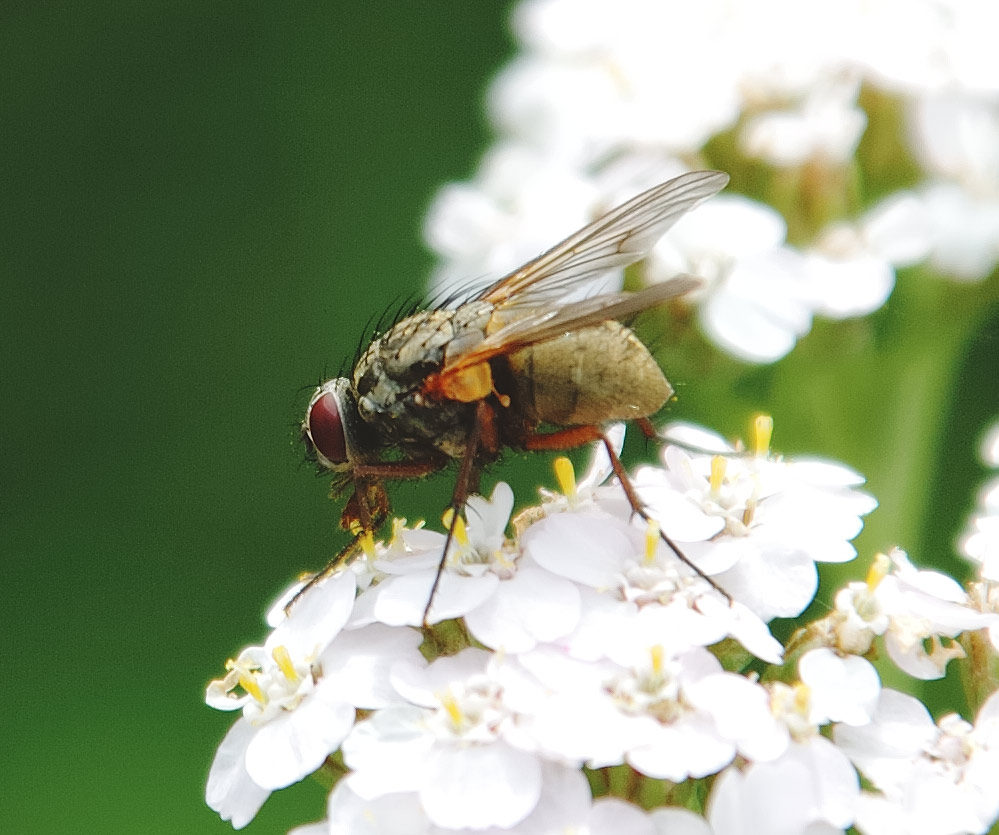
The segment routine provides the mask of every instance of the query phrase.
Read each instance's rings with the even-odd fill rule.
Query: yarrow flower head
[[[867,583],[868,598],[837,607],[836,624],[818,632],[839,640],[812,641],[789,666],[766,624],[776,614],[767,587],[781,587],[799,612],[814,592],[814,558],[848,560],[860,517],[874,506],[856,474],[830,462],[784,460],[769,453],[770,420],[760,418],[749,450],[693,426],[670,427],[660,466],[645,466],[633,476],[650,522],[634,515],[601,444],[588,475],[577,481],[567,460],[557,463],[559,491],[544,490],[541,503],[523,510],[508,524],[514,501],[509,487],[499,484],[489,500],[473,497],[452,540],[427,626],[422,619],[446,536],[396,522],[388,542],[369,542],[353,566],[310,586],[295,585],[269,617],[273,630],[262,646],[244,650],[208,688],[209,705],[243,712],[219,748],[206,791],[210,804],[238,827],[248,823],[270,792],[325,768],[338,778],[328,806],[330,832],[363,820],[404,820],[406,831],[534,831],[540,820],[600,820],[621,802],[582,800],[561,808],[557,792],[578,793],[581,768],[596,776],[626,765],[648,785],[704,780],[720,774],[710,795],[707,822],[723,833],[727,807],[757,790],[778,803],[776,788],[789,775],[810,775],[792,813],[800,832],[818,823],[840,830],[851,823],[860,797],[856,772],[845,754],[821,732],[827,725],[862,728],[874,723],[881,687],[860,632],[887,636],[899,619],[912,628],[913,612],[921,612],[925,630],[950,635],[987,625],[991,616],[974,610],[894,554],[898,591],[874,603],[870,597],[895,574]],[[657,819],[624,805],[642,826]],[[338,750],[340,767],[327,759]]]
[[[615,204],[698,163],[750,174],[737,179],[726,195],[693,211],[643,267],[647,283],[685,271],[707,278],[707,288],[693,297],[705,335],[721,349],[749,362],[770,363],[787,354],[819,315],[838,320],[865,315],[881,307],[895,288],[896,269],[929,260],[942,272],[964,281],[981,281],[999,264],[999,81],[984,32],[999,24],[990,4],[918,0],[901,11],[893,0],[803,7],[787,0],[769,0],[744,8],[716,0],[691,8],[674,2],[522,0],[512,18],[521,53],[495,78],[487,104],[497,135],[473,181],[444,187],[428,214],[425,237],[441,258],[434,284],[445,288],[469,276],[507,272]],[[890,193],[865,187],[864,174],[880,186],[882,170],[857,171],[863,144],[870,135],[895,146],[880,152],[887,159],[916,159],[916,185],[908,168]],[[620,271],[607,279],[620,285]]]
[[[620,461],[624,427],[600,426],[604,440],[582,478],[564,457],[556,462],[554,484],[530,498],[498,483],[489,496],[471,496],[443,531],[397,519],[383,540],[358,531],[358,555],[348,567],[299,583],[268,614],[269,635],[227,662],[206,691],[209,706],[239,714],[216,753],[205,788],[209,805],[236,827],[246,826],[272,792],[314,774],[330,785],[326,820],[294,831],[442,834],[543,832],[732,834],[753,831],[777,835],[985,833],[999,816],[999,487],[984,489],[961,546],[979,575],[967,589],[943,573],[917,547],[888,549],[817,601],[822,564],[842,565],[858,557],[853,541],[878,503],[856,470],[834,461],[771,452],[772,420],[761,415],[747,445],[690,424],[641,425],[659,458],[630,472]],[[937,354],[968,343],[960,301],[973,293],[984,308],[999,263],[999,66],[986,33],[998,30],[997,5],[959,0],[799,3],[520,0],[512,13],[519,54],[496,77],[487,96],[496,138],[470,182],[449,184],[432,201],[424,235],[438,257],[434,291],[458,303],[620,203],[685,171],[715,167],[731,177],[718,197],[687,212],[642,262],[572,283],[559,301],[676,280],[691,289],[648,311],[649,325],[669,329],[670,375],[677,387],[715,368],[728,397],[754,365],[777,363],[812,330],[817,317],[837,321],[867,316],[912,287],[910,341],[925,342],[929,369],[905,366],[906,396],[872,387],[849,399],[824,379],[790,394],[807,414],[798,425],[843,430],[826,414],[841,400],[906,412],[896,426],[923,425],[908,413],[939,400]],[[880,385],[881,366],[906,347],[881,318],[815,334],[808,344],[853,359]],[[971,723],[954,712],[935,720],[917,699],[881,685],[888,662],[900,679],[940,679],[956,670],[963,679]],[[795,389],[794,359],[763,372],[775,389]],[[926,480],[923,470],[894,469],[885,477],[905,483]],[[903,432],[866,436],[870,445],[900,446]],[[986,441],[986,464],[999,465],[999,434]],[[962,290],[953,312],[934,294]],[[539,302],[524,321],[550,320]]]

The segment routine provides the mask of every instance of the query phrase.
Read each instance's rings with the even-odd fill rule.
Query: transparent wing
[[[729,179],[725,173],[714,171],[697,171],[679,176],[638,195],[585,227],[525,265],[480,292],[475,298],[491,302],[501,311],[510,310],[510,316],[500,315],[501,320],[516,317],[519,309],[553,304],[582,283],[617,267],[625,266],[643,258],[667,230],[684,214],[722,189]]]
[[[439,373],[442,378],[497,356],[508,354],[526,347],[553,339],[565,333],[613,319],[624,318],[688,292],[702,285],[704,280],[692,276],[682,275],[636,292],[619,292],[603,294],[557,307],[549,306],[531,311],[494,331],[470,350],[455,357],[449,357]]]

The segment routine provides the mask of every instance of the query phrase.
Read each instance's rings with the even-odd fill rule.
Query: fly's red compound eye
[[[321,394],[311,403],[306,420],[306,426],[310,440],[319,454],[333,464],[341,464],[347,461],[346,445],[343,422],[336,395],[328,391]]]

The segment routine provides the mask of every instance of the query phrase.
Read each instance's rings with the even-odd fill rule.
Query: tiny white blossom
[[[894,835],[905,831],[925,835],[952,835],[956,833],[985,833],[999,814],[999,794],[995,790],[999,776],[999,694],[993,694],[982,707],[973,726],[951,713],[935,724],[925,707],[913,697],[885,688],[871,723],[858,727],[839,725],[833,730],[836,743],[881,793],[865,793],[857,810],[857,827],[867,835]]]
[[[249,647],[230,663],[227,676],[209,684],[206,700],[211,706],[226,710],[241,710],[242,714],[221,744],[210,771],[206,791],[207,803],[239,829],[250,821],[271,791],[290,785],[318,769],[329,754],[337,749],[354,723],[356,707],[377,708],[400,699],[388,686],[388,671],[395,662],[405,658],[414,664],[424,663],[417,649],[421,637],[413,630],[391,631],[379,624],[344,634],[341,630],[351,614],[355,590],[354,574],[346,572],[320,582],[299,598],[262,647]]]
[[[345,763],[353,770],[343,781],[353,793],[366,800],[394,793],[418,793],[420,805],[432,823],[450,829],[465,827],[481,829],[491,826],[509,827],[522,821],[536,807],[541,794],[542,768],[535,754],[515,748],[507,741],[505,728],[512,716],[501,689],[487,670],[488,653],[468,648],[453,657],[440,658],[425,669],[398,664],[392,681],[408,704],[381,709],[355,726],[342,745]]]
[[[428,621],[433,623],[467,614],[496,593],[500,576],[512,576],[516,568],[511,555],[507,554],[504,533],[513,504],[513,494],[508,485],[500,481],[496,486],[490,501],[478,496],[470,496],[466,507],[467,524],[459,519],[454,520],[454,535]],[[422,624],[426,607],[437,575],[446,540],[445,535],[422,531],[423,536],[409,544],[376,545],[371,566],[381,574],[380,579],[358,597],[351,625],[357,626],[378,621],[391,626]]]
[[[778,167],[798,166],[813,160],[840,165],[852,157],[867,124],[866,114],[856,105],[861,78],[855,73],[842,73],[837,76],[821,79],[807,90],[802,100],[792,109],[768,110],[749,118],[740,130],[740,145],[747,156],[764,158]]]
[[[895,268],[915,264],[927,256],[931,242],[932,229],[927,211],[921,199],[911,193],[897,192],[877,205],[854,223],[839,223],[824,230],[804,254],[804,268],[808,278],[814,309],[817,313],[836,319],[865,315],[878,309],[884,304],[895,285]]]
[[[802,684],[808,686],[814,721],[821,725],[830,722],[841,722],[852,725],[862,725],[869,722],[877,705],[881,687],[880,677],[874,667],[867,660],[854,655],[840,655],[827,648],[817,648],[805,653],[797,664]]]
[[[982,580],[988,583],[999,581],[999,477],[992,477],[979,491],[978,508],[969,521],[968,527],[961,540],[960,549],[966,556],[980,564],[979,574]],[[999,423],[991,428],[982,442],[981,451],[981,458],[986,465],[994,468],[999,467]]]
[[[699,306],[700,321],[708,337],[740,358],[754,362],[770,362],[788,353],[798,338],[810,330],[812,310],[800,255],[785,245],[786,225],[781,215],[768,206],[738,195],[721,194],[678,221],[670,233],[654,247],[647,266],[647,281],[663,280],[682,272],[698,275],[709,282]]]
[[[745,769],[729,768],[715,781],[708,803],[706,818],[710,822],[712,835],[725,835],[749,831],[782,835],[814,835],[841,832],[852,823],[859,792],[858,778],[850,763],[830,741],[818,736],[808,742],[792,744],[782,758],[769,762],[749,764]],[[746,829],[746,821],[752,821],[751,829]]]
[[[634,481],[651,514],[668,534],[679,540],[686,554],[742,603],[764,619],[799,614],[812,599],[817,585],[816,561],[843,562],[854,558],[856,551],[848,542],[862,529],[861,517],[877,505],[870,496],[855,489],[864,479],[841,465],[813,460],[784,461],[758,456],[714,455],[668,446],[663,455],[665,468],[640,468]],[[733,451],[720,437],[707,443]]]

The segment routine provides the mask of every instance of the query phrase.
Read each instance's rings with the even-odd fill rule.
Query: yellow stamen
[[[301,680],[295,668],[287,648],[283,645],[278,645],[272,652],[272,657],[287,680],[296,684]]]
[[[727,467],[727,461],[722,455],[714,455],[711,460],[711,464],[710,487],[713,494],[717,494],[720,490],[724,479]]]
[[[374,538],[372,530],[365,530],[358,538],[358,543],[365,555],[369,559],[375,559],[376,555]]]
[[[882,553],[877,553],[868,570],[866,578],[866,584],[869,592],[873,593],[890,571],[891,566],[891,562],[889,557]]]
[[[758,503],[756,498],[753,497],[747,500],[742,517],[743,524],[747,527],[751,526]]]
[[[647,525],[645,539],[645,549],[644,560],[647,565],[654,563],[660,536],[660,528],[658,524],[655,520],[649,519]]]
[[[452,508],[448,508],[442,516],[442,520],[444,527],[453,531],[453,538],[461,547],[468,547],[470,544],[464,520],[460,516],[456,516]]]
[[[753,423],[753,447],[755,455],[759,457],[764,457],[768,454],[773,431],[773,419],[770,415],[760,414],[755,417]]]
[[[650,648],[651,665],[653,673],[657,675],[661,675],[664,668],[664,648],[660,645],[656,644]]]
[[[809,687],[803,683],[798,682],[794,687],[794,707],[796,712],[803,715],[807,713],[810,703],[811,695]]]
[[[405,529],[407,519],[395,517],[392,522],[392,530],[390,542],[390,547],[394,549],[402,547],[402,534]]]
[[[239,677],[239,685],[255,700],[261,704],[266,703],[266,699],[258,684],[255,676],[244,674]]]
[[[567,457],[561,456],[554,461],[554,469],[557,480],[562,493],[567,499],[572,500],[576,498],[576,484],[574,470],[572,463]]]
[[[442,705],[452,722],[454,726],[459,727],[462,725],[464,718],[463,714],[454,696],[450,692],[440,698]]]

